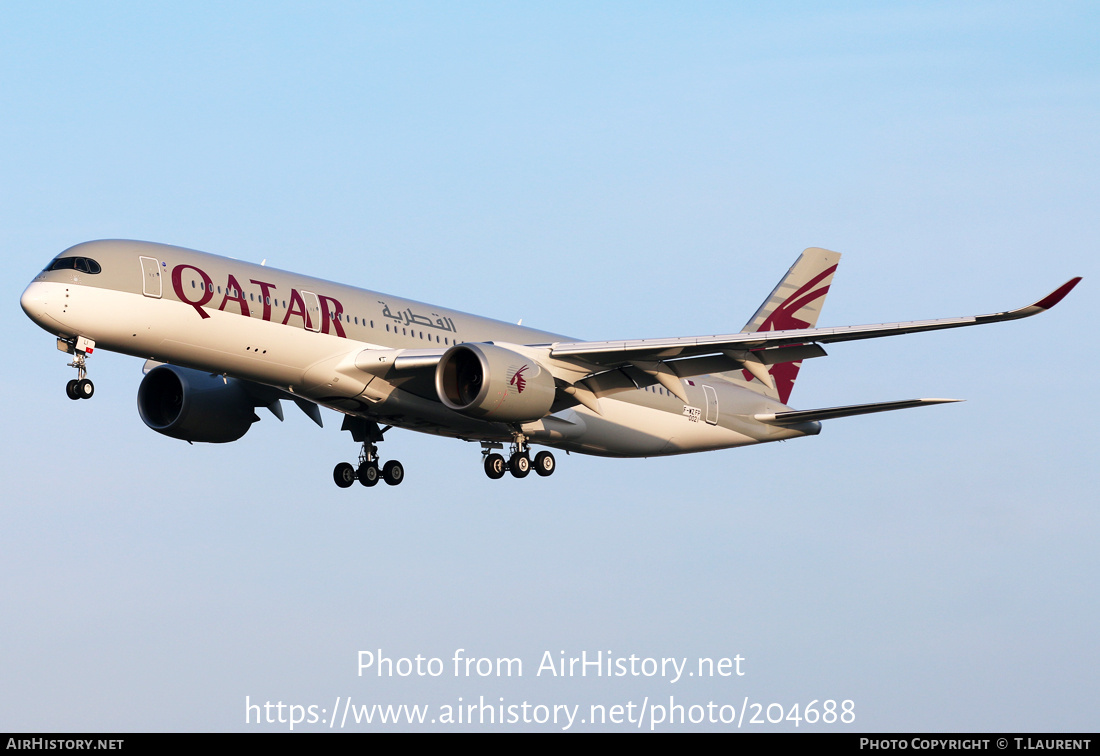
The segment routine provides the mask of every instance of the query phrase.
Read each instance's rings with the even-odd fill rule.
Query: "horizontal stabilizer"
[[[810,410],[802,410],[773,413],[762,413],[754,415],[755,420],[772,425],[782,426],[793,425],[809,422],[888,411],[945,403],[958,402],[964,400],[937,398],[924,398],[920,399],[865,404]]]

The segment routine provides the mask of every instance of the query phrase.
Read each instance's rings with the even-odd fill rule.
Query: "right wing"
[[[754,332],[694,337],[591,342],[562,342],[551,345],[550,355],[555,358],[578,358],[604,366],[623,364],[635,359],[666,360],[720,354],[728,350],[766,350],[810,343],[831,343],[961,327],[1030,317],[1050,309],[1063,299],[1082,279],[1076,276],[1045,297],[1030,305],[1009,311],[975,316],[869,325]]]
[[[1045,297],[1025,307],[987,315],[869,325],[746,332],[712,336],[589,342],[562,342],[532,345],[497,344],[543,362],[554,376],[563,402],[555,410],[578,402],[599,413],[598,398],[658,383],[687,403],[688,399],[680,379],[744,369],[766,385],[774,387],[768,366],[826,355],[822,344],[962,327],[1029,317],[1053,308],[1082,280],[1076,276]],[[362,350],[352,358],[356,370],[388,379],[425,398],[435,399],[434,372],[446,349]],[[815,411],[833,417],[899,408],[894,406],[871,409],[875,404]],[[776,416],[770,423],[801,422],[792,415]]]
[[[597,396],[623,380],[611,373],[622,373],[638,386],[640,373],[650,386],[657,381],[678,396],[684,399],[680,379],[701,375],[743,369],[767,386],[775,387],[767,366],[825,355],[822,344],[962,327],[1029,317],[1050,309],[1068,294],[1081,279],[1077,276],[1035,303],[1011,311],[976,316],[856,326],[747,332],[732,334],[695,337],[589,342],[559,342],[549,346],[549,357],[590,371],[583,381]]]

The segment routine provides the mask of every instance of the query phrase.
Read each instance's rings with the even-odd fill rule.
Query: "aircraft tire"
[[[333,472],[334,482],[341,488],[346,488],[350,487],[356,478],[355,468],[351,464],[344,462],[336,465]]]
[[[489,478],[494,480],[502,478],[507,471],[507,463],[502,455],[493,453],[486,456],[484,464],[484,469],[486,474]]]
[[[513,454],[509,462],[509,469],[512,475],[517,478],[523,478],[527,476],[531,469],[531,460],[526,454],[520,453]]]
[[[358,481],[365,487],[373,487],[378,483],[380,474],[378,467],[374,462],[365,462],[357,468],[356,474]]]
[[[384,465],[382,473],[383,478],[388,485],[395,486],[400,484],[404,478],[404,472],[402,464],[395,460],[391,460]]]
[[[66,395],[72,400],[77,400],[81,397],[77,392],[77,387],[78,381],[74,379],[67,382],[66,387]]]
[[[547,477],[553,474],[556,469],[556,462],[553,454],[548,451],[541,451],[535,456],[534,463],[534,468],[538,476]]]
[[[89,399],[94,395],[94,385],[91,380],[85,378],[76,382],[75,392],[78,398]]]

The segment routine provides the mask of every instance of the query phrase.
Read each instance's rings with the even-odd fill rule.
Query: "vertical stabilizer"
[[[741,332],[777,331],[815,327],[841,255],[821,248],[808,248],[802,254],[745,326]],[[743,381],[761,392],[787,403],[802,362],[790,362],[770,365],[769,372],[775,384],[775,389],[765,386],[746,369],[724,374],[734,380]]]

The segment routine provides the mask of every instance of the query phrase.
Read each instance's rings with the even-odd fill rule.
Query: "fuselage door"
[[[161,265],[157,259],[149,257],[141,256],[140,259],[143,275],[143,294],[148,297],[157,298],[161,298],[162,294],[162,288]]]
[[[717,394],[714,388],[710,386],[704,385],[703,388],[706,400],[706,423],[714,425],[718,423],[718,399]]]
[[[306,310],[306,329],[316,332],[320,330],[322,325],[320,301],[318,297],[315,293],[307,291],[301,291]]]

